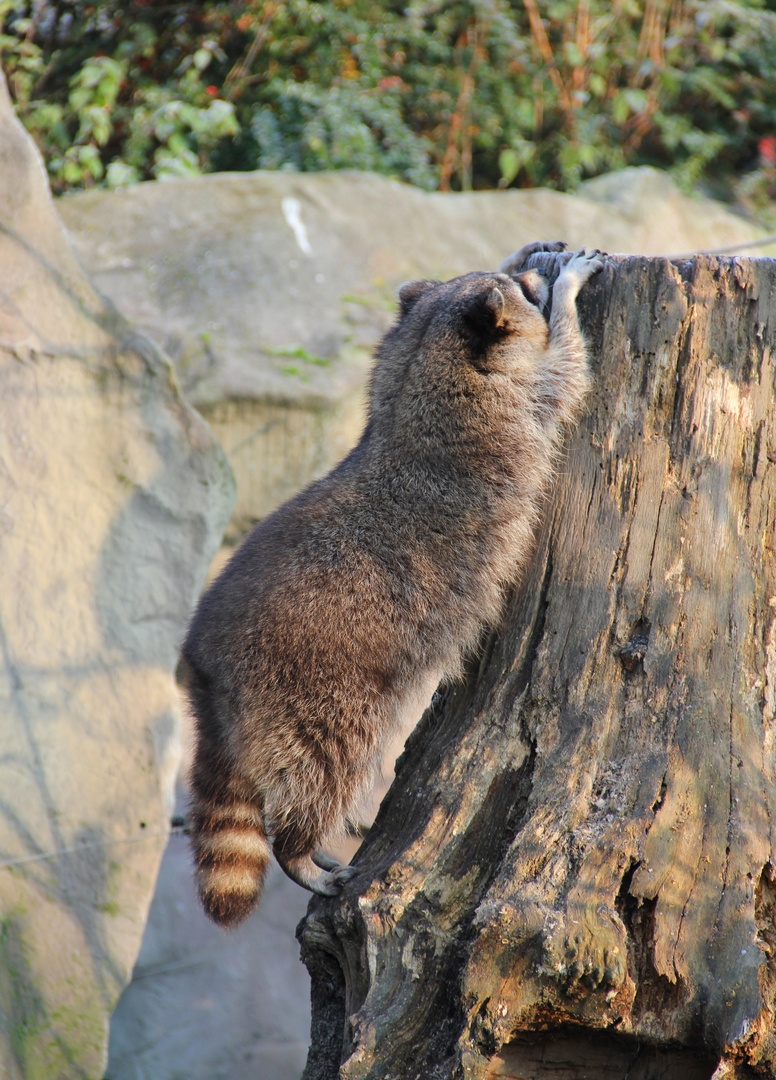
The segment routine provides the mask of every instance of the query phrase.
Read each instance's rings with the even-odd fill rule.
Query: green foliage
[[[143,3],[73,4],[31,4],[0,0],[2,61],[19,114],[41,149],[56,192],[102,181],[114,187],[144,179],[197,174],[207,169],[217,143],[240,134],[233,104],[218,97],[205,83],[204,74],[215,54],[225,58],[214,41],[202,37],[196,17],[187,25],[180,15],[169,23],[169,12],[145,12]]]
[[[498,0],[266,0],[163,3],[159,0],[0,2],[0,51],[19,114],[42,148],[55,190],[232,169],[368,169],[439,190],[542,185],[571,190],[581,179],[618,167],[646,163],[669,169],[685,188],[701,184],[721,195],[742,197],[755,206],[776,194],[773,154],[776,136],[776,0]]]

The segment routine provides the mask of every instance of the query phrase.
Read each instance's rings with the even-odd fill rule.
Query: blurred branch
[[[262,21],[257,26],[255,35],[244,57],[231,68],[224,81],[225,98],[230,101],[239,93],[241,86],[248,78],[251,67],[259,51],[267,36],[270,23],[275,13],[275,5],[267,2],[264,6]]]
[[[479,24],[475,24],[475,28],[469,27],[459,39],[458,45],[462,47],[467,43],[474,45],[468,69],[461,75],[461,85],[455,109],[450,122],[447,145],[440,172],[439,191],[450,191],[450,180],[457,163],[462,190],[471,190],[472,182],[471,168],[472,158],[472,143],[471,104],[475,87],[475,73],[481,62],[487,57]]]
[[[567,122],[573,127],[573,121],[574,111],[572,101],[558,67],[537,5],[536,0],[522,0],[528,16],[532,38],[543,59],[547,66],[547,73],[553,84],[558,95],[560,106],[566,114]]]

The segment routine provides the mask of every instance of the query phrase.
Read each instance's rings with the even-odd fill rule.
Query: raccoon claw
[[[355,877],[358,871],[356,867],[349,865],[341,865],[329,873],[329,875],[337,885],[338,891],[350,880]]]
[[[320,850],[316,850],[311,857],[316,866],[327,872],[326,876],[329,880],[329,884],[336,885],[338,893],[344,884],[352,878],[357,872],[355,867],[339,863],[337,860]]]
[[[604,265],[605,254],[597,249],[588,250],[580,249],[574,253],[563,268],[554,289],[558,292],[558,286],[569,288],[573,287],[577,291],[594,275],[602,270]]]
[[[588,250],[583,248],[575,252],[572,256],[567,265],[568,267],[574,264],[576,269],[578,264],[580,270],[588,270],[590,275],[598,272],[603,268],[605,255],[600,249],[596,249]]]

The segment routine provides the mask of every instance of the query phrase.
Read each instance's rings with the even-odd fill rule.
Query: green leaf
[[[623,92],[617,92],[612,100],[611,111],[612,118],[616,125],[621,125],[627,120],[630,113],[630,106]]]
[[[128,186],[137,183],[139,179],[138,172],[136,168],[119,159],[116,159],[108,164],[106,172],[106,182],[108,187],[113,188]]]
[[[515,179],[519,172],[531,159],[534,155],[536,148],[534,144],[525,140],[520,140],[511,146],[501,151],[498,158],[498,164],[501,175],[500,186],[507,187]]]
[[[648,104],[648,96],[644,90],[631,88],[627,88],[622,91],[621,96],[627,105],[630,112],[636,114],[643,112],[646,108]]]
[[[213,58],[212,53],[209,49],[201,48],[193,54],[193,64],[196,69],[201,72],[205,70],[210,64]]]

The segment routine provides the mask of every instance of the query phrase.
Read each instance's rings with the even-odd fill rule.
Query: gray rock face
[[[396,285],[412,277],[446,278],[475,269],[494,269],[510,251],[533,239],[564,239],[570,244],[638,254],[675,254],[759,239],[763,232],[715,203],[684,197],[667,176],[650,169],[634,169],[589,182],[574,196],[543,190],[432,195],[374,175],[352,172],[319,174],[239,173],[144,184],[118,192],[94,191],[61,199],[59,211],[90,274],[106,294],[173,357],[184,392],[205,415],[229,457],[238,485],[238,500],[230,534],[232,541],[315,475],[323,475],[356,442],[363,420],[363,387],[374,346],[390,322]]]
[[[5,85],[0,78],[0,670],[0,1074],[10,1080],[102,1076],[107,1046],[107,1021],[136,958],[167,833],[179,753],[178,699],[173,677],[179,638],[231,510],[233,486],[228,466],[205,423],[181,398],[169,363],[152,343],[139,337],[93,289],[76,258],[52,204],[42,163],[13,114]]]

